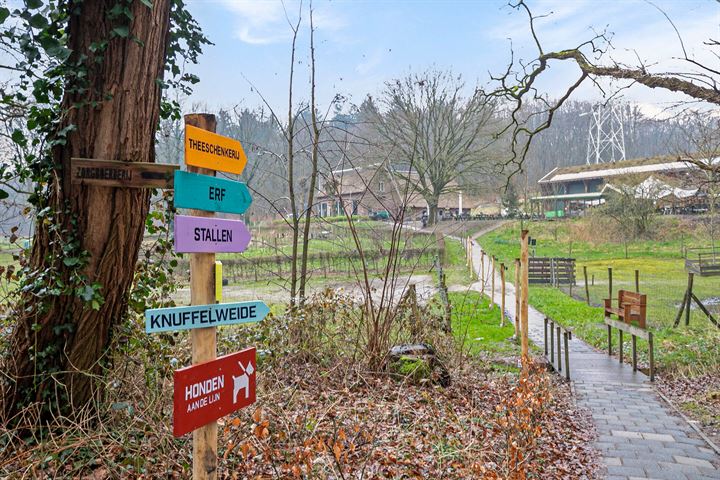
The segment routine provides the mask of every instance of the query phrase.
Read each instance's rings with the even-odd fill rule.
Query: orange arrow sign
[[[247,158],[239,141],[237,141],[194,126],[186,125],[185,130],[185,161],[187,165],[238,174],[242,173],[247,162]]]

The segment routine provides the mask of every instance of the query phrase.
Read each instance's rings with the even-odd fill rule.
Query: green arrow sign
[[[251,204],[252,200],[249,190],[244,183],[216,177],[191,173],[183,171],[176,171],[174,176],[175,204],[176,208],[188,208],[208,211],[240,214],[244,213]]]

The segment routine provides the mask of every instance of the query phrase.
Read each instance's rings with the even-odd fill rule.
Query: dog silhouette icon
[[[237,403],[238,392],[239,393],[241,389],[245,389],[245,399],[248,399],[250,394],[249,376],[254,373],[254,368],[251,362],[249,362],[247,367],[243,367],[242,363],[238,362],[238,366],[239,365],[243,372],[240,376],[232,376],[233,380],[233,403]]]

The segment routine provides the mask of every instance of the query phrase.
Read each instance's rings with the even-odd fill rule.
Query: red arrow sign
[[[237,410],[252,404],[256,401],[256,349],[253,347],[203,363],[174,371],[174,410],[173,433],[176,437],[181,436]]]

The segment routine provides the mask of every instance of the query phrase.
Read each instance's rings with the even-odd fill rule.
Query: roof
[[[600,192],[583,193],[573,194],[567,194],[553,195],[533,197],[531,199],[532,201],[555,200],[596,200],[602,198],[604,194],[604,190]]]
[[[543,184],[572,181],[598,179],[622,175],[645,174],[690,170],[698,167],[677,157],[653,157],[617,162],[555,168],[537,182]],[[716,158],[705,161],[709,163],[717,163],[720,159]]]

